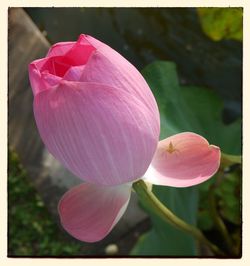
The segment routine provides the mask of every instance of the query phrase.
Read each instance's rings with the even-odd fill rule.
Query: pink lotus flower
[[[77,176],[87,182],[72,188],[62,198],[58,207],[62,225],[71,235],[80,240],[88,242],[94,242],[103,239],[117,223],[127,208],[132,188],[132,182],[142,178],[154,184],[178,187],[183,187],[198,184],[208,179],[218,170],[220,159],[220,148],[209,144],[204,138],[196,134],[187,132],[175,135],[158,142],[160,125],[158,108],[152,92],[139,72],[124,58],[110,47],[88,35],[80,35],[78,42],[64,42],[53,45],[45,58],[33,61],[29,67],[29,75],[34,97],[34,114],[39,132],[44,143],[52,155]]]

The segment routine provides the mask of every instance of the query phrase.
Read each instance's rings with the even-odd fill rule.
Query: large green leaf
[[[202,135],[207,138],[209,142],[218,145],[224,153],[235,154],[241,154],[241,120],[238,120],[231,124],[225,125],[222,120],[223,103],[214,92],[203,88],[191,86],[180,86],[178,83],[175,64],[171,62],[158,61],[144,68],[143,74],[151,88],[156,98],[159,108],[161,116],[161,139],[165,138],[171,135],[184,131],[191,131]]]
[[[193,256],[197,255],[196,248],[196,244],[193,238],[188,235],[188,234],[178,230],[160,219],[154,214],[150,213],[153,225],[153,229],[141,237],[138,243],[131,252],[131,255],[163,256]],[[174,213],[187,222],[194,225],[196,224],[196,215],[198,199],[198,194],[196,188],[172,188],[168,187],[154,186],[153,191],[161,201],[167,203],[170,208]],[[147,206],[144,207],[147,211]]]
[[[223,103],[214,92],[209,90],[197,87],[183,87],[183,95],[185,99],[189,104],[189,107],[193,112],[192,116],[196,116],[196,122],[198,119],[198,124],[197,128],[193,126],[193,131],[202,135],[207,138],[210,143],[214,144],[219,146],[224,153],[234,154],[236,155],[241,154],[241,119],[239,119],[233,123],[226,125],[223,123],[222,119]]]
[[[202,28],[205,33],[214,41],[218,41],[222,39],[232,39],[242,41],[243,33],[243,15],[242,8],[199,8],[197,9],[200,19]]]
[[[224,125],[222,121],[223,102],[211,91],[201,88],[179,85],[175,64],[170,62],[166,62],[158,61],[146,67],[143,72],[144,76],[151,88],[156,98],[159,108],[161,116],[161,139],[180,132],[187,131],[191,131],[200,134],[208,139],[208,141],[221,147],[222,151],[228,153],[239,154],[241,149],[241,140],[240,136],[241,128],[241,122],[237,121],[229,125]],[[149,213],[152,219],[153,228],[150,232],[143,236],[133,250],[131,254],[138,255],[154,255],[177,256],[192,256],[197,255],[196,246],[196,241],[191,237],[185,233],[180,231],[165,223],[153,213]],[[187,222],[196,225],[198,200],[198,187],[184,188],[177,188],[154,186],[153,191],[162,202],[175,213]]]
[[[195,122],[196,117],[193,117],[191,122],[187,118],[187,114],[190,118],[192,115],[187,104],[183,99],[181,90],[179,86],[175,63],[158,61],[148,66],[143,70],[143,74],[153,92],[155,96],[160,110],[161,118],[161,139],[179,132],[185,127],[187,131],[192,129],[192,123],[196,123]]]

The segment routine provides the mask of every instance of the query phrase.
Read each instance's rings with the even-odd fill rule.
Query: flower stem
[[[217,255],[221,256],[225,256],[225,254],[215,245],[209,241],[199,229],[187,223],[178,217],[173,213],[164,205],[158,199],[153,193],[152,191],[148,190],[147,185],[141,179],[133,184],[134,189],[138,195],[149,208],[149,209],[155,213],[165,221],[169,223],[177,228],[190,234],[198,240],[204,243]]]
[[[238,155],[233,155],[222,153],[221,152],[221,157],[220,168],[224,168],[230,166],[234,164],[242,164],[242,156]]]

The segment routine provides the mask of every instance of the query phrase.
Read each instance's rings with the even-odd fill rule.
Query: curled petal
[[[46,57],[42,59],[36,60],[31,63],[40,73],[44,72],[48,72],[59,77],[63,77],[71,67],[80,66],[84,66],[93,52],[97,49],[91,45],[87,40],[83,41],[80,37],[77,42],[59,43],[56,44],[51,47]]]
[[[117,223],[125,212],[130,198],[131,190],[131,183],[116,187],[102,187],[86,183],[77,186],[66,192],[60,201],[58,208],[62,225],[66,231],[74,237],[82,241],[89,242],[94,242],[102,240],[112,229]]]
[[[49,88],[52,87],[58,84],[61,80],[61,78],[52,74],[51,74],[48,72],[42,72],[41,75],[42,79],[46,85],[48,89]]]
[[[177,187],[186,187],[199,184],[205,181],[214,175],[218,170],[220,163],[220,150],[217,146],[209,145],[206,139],[201,136],[194,133],[186,132],[184,133],[176,134],[159,142],[158,147],[151,164],[145,175],[145,179],[150,182],[157,185],[163,185]]]
[[[61,43],[57,43],[52,46],[49,50],[46,57],[58,56],[62,56],[66,54],[75,44],[77,42],[59,42]]]
[[[158,112],[152,113],[142,102],[125,92],[109,86],[92,83],[86,83],[65,81],[61,81],[57,87],[52,89],[43,91],[36,95],[34,103],[34,110],[36,122],[42,139],[45,144],[52,155],[60,161],[72,172],[77,176],[90,183],[102,185],[117,185],[135,180],[142,176],[146,171],[153,157],[158,142],[159,132]]]
[[[86,63],[91,55],[96,49],[95,47],[90,44],[87,40],[83,40],[80,37],[73,47],[64,55],[64,58],[66,58],[70,61],[72,66],[77,66],[86,64]]]
[[[40,92],[47,89],[50,89],[50,87],[56,85],[62,79],[58,76],[56,76],[56,74],[54,70],[54,66],[52,62],[51,58],[45,58],[41,59],[35,60],[29,65],[29,77],[31,85],[31,86],[34,96]],[[47,68],[46,70],[46,66],[50,66]]]
[[[38,93],[46,89],[47,89],[46,83],[44,81],[41,76],[39,69],[37,69],[36,65],[36,61],[35,61],[29,65],[29,78],[32,90],[34,96]],[[41,60],[36,60],[39,61],[43,61]]]

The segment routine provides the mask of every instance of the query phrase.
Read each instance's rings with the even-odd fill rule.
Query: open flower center
[[[40,71],[41,73],[45,72],[62,78],[71,67],[85,65],[87,62],[93,51],[97,49],[90,45],[85,43],[83,44],[77,42],[65,55],[61,56],[55,56],[49,57],[41,68]]]

